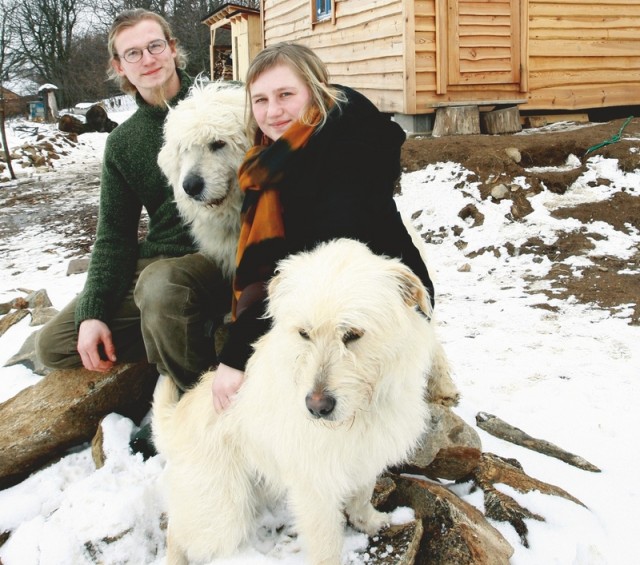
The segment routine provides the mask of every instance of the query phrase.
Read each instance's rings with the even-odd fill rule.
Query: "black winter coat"
[[[429,292],[433,304],[433,285],[420,255],[404,225],[393,198],[394,188],[400,173],[400,149],[406,137],[401,127],[383,114],[365,97],[352,89],[340,86],[347,96],[348,103],[331,111],[327,122],[321,130],[313,135],[305,146],[296,152],[281,184],[281,199],[284,211],[285,237],[288,254],[312,249],[319,243],[342,237],[356,239],[366,243],[374,253],[400,258],[422,281]],[[264,303],[258,303],[244,311],[230,329],[229,340],[220,357],[220,362],[242,370],[252,351],[251,344],[269,329],[269,321],[260,319],[266,309]]]

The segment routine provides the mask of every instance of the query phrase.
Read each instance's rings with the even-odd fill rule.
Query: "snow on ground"
[[[525,549],[511,525],[494,523],[515,549],[512,565],[623,565],[637,563],[636,541],[640,492],[637,470],[640,466],[637,432],[640,427],[640,353],[640,328],[629,325],[625,308],[614,314],[573,301],[562,301],[526,291],[526,278],[542,278],[552,265],[546,260],[535,262],[533,256],[484,253],[470,259],[454,245],[454,238],[444,237],[441,242],[428,245],[430,268],[436,279],[439,332],[450,357],[463,398],[456,411],[469,425],[475,425],[475,415],[482,411],[496,415],[535,437],[546,439],[602,468],[602,473],[591,473],[503,441],[478,430],[485,451],[519,460],[530,476],[564,488],[588,507],[534,492],[523,495],[507,487],[499,487],[532,512],[545,516],[545,522],[528,521],[530,547]],[[113,413],[104,423],[106,466],[96,471],[86,444],[16,486],[0,492],[0,531],[14,532],[0,550],[0,560],[6,565],[117,563],[153,564],[165,561],[165,538],[159,521],[163,505],[158,483],[163,463],[158,456],[146,461],[128,451],[129,438],[136,429],[132,422]],[[577,219],[552,219],[550,209],[604,199],[621,190],[638,195],[640,172],[621,173],[615,161],[592,157],[587,172],[563,195],[544,192],[532,197],[534,212],[518,223],[506,219],[507,206],[481,200],[478,188],[466,178],[467,172],[455,163],[439,163],[403,176],[398,205],[421,231],[464,226],[465,253],[492,245],[500,249],[507,241],[517,243],[535,235],[552,242],[557,231],[577,227]],[[16,296],[21,288],[45,288],[59,309],[83,286],[84,275],[65,276],[68,258],[43,231],[31,237],[26,225],[26,234],[1,247],[0,303]],[[232,558],[215,560],[215,565],[305,564],[305,553],[287,529],[279,530],[287,515],[281,510],[264,516],[254,544]],[[623,234],[603,223],[593,226],[604,236],[595,252],[625,257],[640,244],[638,230]],[[75,150],[64,159],[65,172],[82,169],[90,159],[99,159],[105,134],[84,134]],[[23,367],[0,368],[0,401],[8,398],[40,379]],[[0,338],[0,365],[15,353],[32,329],[27,318]],[[366,563],[366,537],[349,531],[344,561],[351,564]],[[471,202],[485,215],[484,225],[473,227],[458,217],[459,210]],[[482,496],[464,485],[448,485],[461,497],[482,510]],[[596,173],[611,180],[608,186],[589,187],[588,180]],[[60,173],[51,172],[32,176],[45,182]],[[557,312],[533,306],[547,303],[557,307]],[[407,509],[398,511],[397,521],[407,520]],[[453,188],[464,180],[464,190]]]

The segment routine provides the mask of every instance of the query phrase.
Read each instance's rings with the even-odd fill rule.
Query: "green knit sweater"
[[[85,319],[99,319],[108,324],[132,284],[138,259],[159,256],[180,256],[197,251],[187,227],[180,218],[174,199],[172,190],[156,162],[163,140],[163,124],[168,111],[166,107],[149,106],[141,97],[137,96],[138,110],[107,137],[102,170],[100,205],[97,232],[85,286],[78,300],[75,313],[76,328]],[[181,89],[176,97],[168,103],[172,106],[186,96],[192,80],[180,70]],[[143,241],[138,241],[138,231],[143,206],[149,215],[149,232]]]

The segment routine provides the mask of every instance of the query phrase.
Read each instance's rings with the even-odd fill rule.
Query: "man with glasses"
[[[107,139],[103,163],[98,227],[85,286],[82,292],[39,332],[36,344],[38,354],[44,365],[53,368],[69,368],[81,365],[92,371],[107,372],[118,362],[130,362],[146,358],[157,366],[160,373],[171,376],[183,391],[199,378],[200,374],[215,364],[216,357],[212,332],[229,308],[231,291],[215,263],[198,253],[189,231],[180,218],[171,189],[157,164],[157,156],[162,144],[162,127],[169,108],[186,96],[192,81],[184,72],[185,57],[165,20],[157,14],[141,9],[125,11],[116,18],[109,33],[110,77],[118,80],[123,91],[135,95],[138,107],[135,113],[112,132]],[[137,241],[143,207],[148,215],[148,231],[143,241]]]

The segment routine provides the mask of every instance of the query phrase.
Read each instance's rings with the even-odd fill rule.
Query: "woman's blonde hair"
[[[177,39],[173,37],[172,31],[167,21],[160,15],[144,9],[138,8],[136,9],[126,10],[117,15],[108,33],[108,42],[109,62],[107,72],[108,77],[118,82],[122,91],[128,94],[135,94],[137,91],[136,87],[130,82],[126,76],[122,76],[117,73],[112,64],[113,60],[119,60],[121,56],[116,52],[114,43],[119,33],[125,29],[132,27],[144,20],[152,20],[159,24],[165,39],[169,44],[174,46],[176,50],[176,67],[182,69],[186,67],[187,61],[187,57],[182,47],[178,45]]]
[[[329,74],[325,64],[310,48],[300,44],[281,42],[268,47],[261,51],[251,63],[246,76],[247,94],[247,107],[251,109],[250,96],[250,86],[260,75],[276,66],[284,64],[290,67],[306,85],[310,89],[311,99],[310,107],[316,107],[320,114],[318,129],[326,123],[329,112],[334,105],[339,105],[347,102],[346,94],[329,84]],[[248,111],[246,127],[250,139],[254,139],[256,133],[259,129],[252,111]],[[304,115],[299,119],[310,126],[308,115]]]

